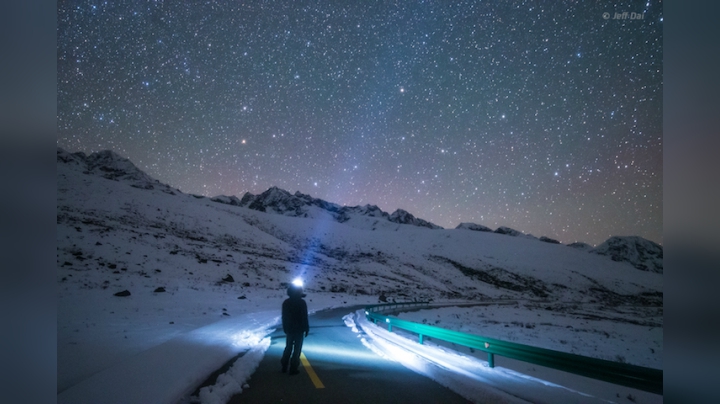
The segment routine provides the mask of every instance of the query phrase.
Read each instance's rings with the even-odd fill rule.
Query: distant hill
[[[613,261],[626,262],[638,269],[658,273],[663,273],[663,247],[649,240],[635,236],[624,237],[614,236],[590,251],[592,253],[610,257]]]

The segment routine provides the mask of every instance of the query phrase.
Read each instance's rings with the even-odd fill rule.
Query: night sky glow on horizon
[[[577,240],[597,245],[612,235],[638,235],[662,244],[662,2],[484,2],[456,1],[314,1],[254,2],[70,1],[58,3],[58,145],[72,152],[110,149],[127,158],[150,175],[185,192],[212,196],[263,192],[273,185],[343,205],[375,204],[389,213],[400,208],[443,227],[452,228],[465,221],[492,227],[504,226],[569,243]]]

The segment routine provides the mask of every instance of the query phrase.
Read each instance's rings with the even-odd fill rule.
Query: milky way
[[[68,1],[58,3],[58,145],[70,151],[115,150],[154,177],[185,192],[212,196],[262,192],[273,185],[345,205],[375,204],[390,213],[399,207],[443,227],[452,228],[464,221],[492,227],[505,226],[567,242],[584,241],[596,245],[612,235],[639,235],[662,243],[662,5],[655,2],[558,2],[318,1],[254,2]]]

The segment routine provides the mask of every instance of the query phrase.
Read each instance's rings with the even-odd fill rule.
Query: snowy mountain
[[[371,205],[348,207],[335,204],[297,192],[293,194],[276,187],[272,187],[258,196],[247,192],[238,203],[237,198],[224,196],[213,198],[214,201],[248,208],[257,211],[273,213],[289,216],[309,218],[316,218],[327,216],[340,223],[344,223],[360,216],[376,218],[399,224],[406,224],[433,229],[443,229],[441,227],[416,217],[404,210],[398,209],[391,214],[384,212],[376,206]]]
[[[465,222],[467,223],[462,223],[457,226],[456,229],[465,229],[474,231],[489,232],[494,232],[494,233],[507,235],[515,237],[523,237],[531,239],[535,239],[537,238],[531,235],[527,235],[521,232],[508,227],[502,226],[497,229],[493,231],[493,230],[485,226],[473,223],[469,223]],[[560,242],[551,238],[545,236],[541,236],[538,240],[544,242],[555,244],[560,244]]]
[[[626,262],[638,269],[663,274],[663,247],[649,240],[635,236],[623,237],[613,236],[589,252],[596,254],[610,257],[613,261]]]
[[[182,272],[192,272],[194,281],[217,282],[229,273],[236,279],[255,279],[250,285],[277,288],[295,271],[315,279],[310,287],[318,290],[415,298],[456,298],[537,297],[561,299],[605,299],[610,291],[616,299],[634,301],[661,294],[661,279],[642,272],[628,273],[618,261],[629,261],[640,268],[644,265],[656,272],[662,265],[662,250],[638,238],[613,238],[589,254],[538,241],[534,237],[503,226],[494,232],[445,230],[399,209],[390,215],[374,206],[344,207],[297,192],[293,194],[275,187],[258,195],[246,194],[241,198],[221,196],[212,199],[184,194],[147,176],[128,160],[108,151],[85,156],[81,153],[70,154],[58,148],[58,228],[78,232],[99,233],[114,240],[141,244],[155,251],[140,260],[109,251],[106,245],[83,245],[72,238],[58,242],[59,264],[67,268],[85,267],[91,262],[129,269],[134,265],[147,275],[154,261],[172,261]],[[461,229],[484,229],[478,225],[464,224]]]
[[[303,276],[311,310],[337,305],[377,303],[381,295],[388,300],[419,300],[522,301],[526,317],[537,317],[534,311],[573,320],[573,332],[585,340],[596,333],[593,321],[606,322],[614,327],[662,330],[663,278],[661,272],[629,270],[623,259],[657,268],[662,265],[662,252],[638,238],[624,248],[613,242],[592,252],[546,242],[503,227],[501,232],[486,231],[479,225],[465,224],[456,229],[441,229],[400,209],[391,215],[372,205],[344,207],[305,195],[272,188],[259,195],[204,197],[185,194],[146,175],[128,160],[108,151],[93,154],[71,153],[57,148],[57,186],[58,392],[119,361],[219,320],[277,308],[289,281]],[[515,330],[539,346],[556,346],[527,334],[528,325],[489,320],[484,329]],[[643,363],[657,363],[662,359],[658,349],[644,353]],[[585,352],[581,343],[572,352]],[[625,338],[623,333],[609,335]]]
[[[505,226],[500,226],[502,227],[498,227],[495,231],[495,233],[517,237],[526,236],[525,234],[519,231]]]
[[[433,224],[427,221],[415,217],[407,211],[400,209],[398,209],[390,215],[388,219],[390,222],[402,224],[408,224],[420,227],[426,227],[432,229],[442,229],[442,227]]]
[[[136,188],[145,189],[158,189],[172,195],[179,191],[159,182],[158,180],[152,178],[138,168],[129,160],[120,156],[109,150],[99,152],[86,156],[84,152],[69,153],[58,147],[57,150],[57,161],[76,168],[86,174],[98,176],[107,179],[126,183]]]
[[[573,242],[573,243],[566,245],[569,247],[584,251],[591,251],[594,247],[584,242]]]
[[[539,241],[545,242],[553,244],[561,244],[559,241],[545,236],[541,236],[539,239]]]
[[[455,228],[458,229],[464,229],[474,231],[489,232],[493,232],[493,230],[488,227],[481,225],[473,223],[463,222],[465,223],[461,223]]]
[[[241,200],[240,206],[263,212],[271,212],[291,216],[304,217],[308,217],[309,209],[315,207],[333,213],[337,213],[341,206],[297,192],[293,195],[286,191],[276,187],[273,187],[258,195],[246,193]]]

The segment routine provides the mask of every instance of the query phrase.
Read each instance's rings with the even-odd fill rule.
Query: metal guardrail
[[[651,368],[588,357],[542,348],[504,341],[486,337],[449,330],[438,327],[408,321],[382,314],[383,311],[394,310],[406,307],[419,307],[428,306],[428,302],[407,302],[368,306],[365,309],[366,317],[377,325],[378,321],[387,325],[390,332],[394,326],[419,335],[419,341],[421,345],[426,336],[480,350],[488,354],[488,363],[490,367],[494,367],[494,355],[498,355],[576,374],[657,394],[663,394],[663,371]]]

